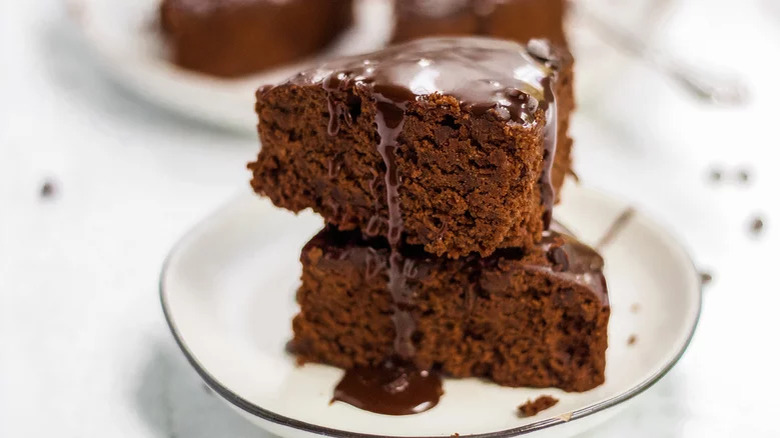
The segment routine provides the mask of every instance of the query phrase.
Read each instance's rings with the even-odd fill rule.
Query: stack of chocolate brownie
[[[454,37],[416,40],[367,55],[334,60],[256,93],[262,149],[256,161],[250,164],[253,189],[279,206],[296,212],[310,207],[323,216],[328,225],[304,247],[302,283],[297,295],[301,310],[294,320],[293,350],[301,360],[332,364],[359,374],[342,382],[340,399],[376,411],[358,398],[375,383],[396,396],[420,397],[411,382],[429,382],[432,375],[485,377],[501,385],[563,388],[568,391],[585,391],[603,383],[609,307],[601,257],[552,220],[552,211],[570,164],[569,116],[573,108],[572,56],[540,39],[524,44],[481,37]]]

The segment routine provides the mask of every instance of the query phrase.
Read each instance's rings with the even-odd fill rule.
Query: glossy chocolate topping
[[[437,404],[443,392],[440,377],[435,372],[421,371],[412,366],[392,361],[388,361],[380,367],[360,367],[347,370],[344,376],[334,391],[333,401],[341,401],[371,412],[390,415],[406,415],[419,413],[428,410]]]
[[[545,231],[542,240],[538,245],[540,249],[545,251],[548,259],[552,266],[541,265],[537,266],[530,265],[527,269],[534,270],[543,270],[555,276],[587,287],[596,295],[604,305],[608,305],[608,300],[606,280],[603,274],[604,260],[597,251],[573,237],[570,232],[554,221],[550,229]]]
[[[461,37],[457,38],[428,38],[394,46],[379,52],[331,61],[315,69],[303,72],[290,79],[291,83],[304,86],[321,85],[331,97],[334,91],[358,88],[368,93],[376,103],[375,121],[379,140],[377,148],[385,164],[385,194],[388,211],[386,219],[378,216],[370,222],[366,233],[373,236],[380,222],[387,221],[387,238],[391,249],[388,288],[394,303],[393,319],[396,331],[395,352],[400,359],[409,360],[415,355],[415,348],[412,339],[416,326],[411,310],[414,300],[407,284],[407,275],[415,266],[399,252],[403,233],[403,216],[399,200],[399,180],[395,159],[399,136],[403,129],[408,106],[419,98],[436,93],[457,98],[463,110],[479,115],[489,112],[508,122],[530,127],[538,123],[537,111],[545,112],[544,166],[539,181],[540,194],[545,207],[545,228],[549,225],[555,195],[551,180],[552,163],[555,152],[557,126],[554,95],[552,85],[558,62],[548,43],[535,39],[526,47],[516,43],[486,38]],[[330,135],[337,135],[343,106],[331,100],[328,105],[330,116],[328,131]]]

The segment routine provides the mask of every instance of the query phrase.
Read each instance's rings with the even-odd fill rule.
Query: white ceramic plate
[[[110,74],[122,85],[154,103],[185,115],[217,125],[245,132],[254,132],[257,123],[254,108],[255,91],[260,85],[278,83],[321,58],[373,51],[385,45],[390,36],[390,4],[384,0],[356,0],[356,24],[326,50],[315,57],[304,59],[300,62],[239,79],[223,79],[185,70],[171,63],[167,55],[163,39],[158,29],[158,11],[160,0],[67,0],[71,14],[82,31],[88,45],[92,47]]]
[[[506,388],[478,379],[444,379],[444,394],[438,406],[422,414],[400,417],[373,414],[342,403],[329,404],[334,387],[343,371],[323,365],[296,366],[294,358],[285,352],[285,344],[291,337],[291,319],[297,309],[294,297],[300,271],[298,260],[301,247],[322,225],[322,219],[310,213],[294,216],[248,194],[233,200],[187,234],[171,253],[163,269],[160,285],[162,302],[167,321],[184,354],[210,387],[232,406],[274,434],[284,437],[322,435],[338,437],[361,437],[368,435],[408,437],[460,436],[505,437],[535,432],[566,436],[577,433],[607,418],[626,402],[656,382],[675,364],[688,345],[696,325],[701,304],[699,278],[692,263],[677,241],[647,217],[637,213],[604,253],[612,309],[605,385],[584,393],[567,393],[553,389]],[[626,204],[600,193],[570,184],[564,195],[565,203],[556,209],[556,217],[587,242],[594,242],[625,208]],[[517,418],[516,406],[543,393],[559,398],[558,405],[531,418]],[[632,334],[637,340],[632,346],[627,343]]]

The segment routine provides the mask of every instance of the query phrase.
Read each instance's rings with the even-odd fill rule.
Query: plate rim
[[[423,435],[417,436],[368,434],[331,428],[287,417],[256,405],[243,398],[222,384],[206,370],[187,346],[173,318],[167,298],[165,283],[172,259],[178,254],[182,246],[189,241],[196,232],[208,224],[226,208],[242,198],[244,194],[231,198],[187,230],[170,249],[163,262],[158,281],[158,292],[165,321],[177,345],[187,360],[204,382],[222,398],[233,406],[245,413],[277,425],[332,438],[441,438],[441,435]],[[527,434],[555,426],[569,423],[615,407],[639,395],[657,383],[677,364],[689,347],[695,334],[701,316],[703,304],[703,286],[700,281],[696,295],[696,313],[693,323],[685,337],[685,342],[668,362],[649,377],[637,385],[622,393],[606,400],[570,412],[571,417],[565,420],[559,417],[554,417],[513,428],[493,432],[464,435],[460,438],[508,438]],[[642,216],[655,228],[669,235],[680,248],[688,265],[694,272],[698,272],[687,248],[674,234],[647,215]],[[604,193],[602,190],[583,187],[588,191],[602,197],[611,198],[622,202],[621,198]]]

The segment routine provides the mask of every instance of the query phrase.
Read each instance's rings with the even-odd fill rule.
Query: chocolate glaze
[[[608,306],[607,284],[603,273],[604,261],[597,251],[573,237],[573,233],[560,223],[553,220],[549,229],[544,232],[542,240],[537,244],[537,249],[545,254],[544,260],[537,260],[532,257],[527,258],[522,268],[528,271],[540,271],[562,280],[587,287],[595,294],[603,305]],[[528,252],[514,248],[505,248],[497,250],[491,257],[477,260],[483,264],[493,264],[502,259],[520,260],[526,257]]]
[[[607,284],[603,274],[604,260],[593,248],[579,241],[557,223],[553,221],[552,228],[544,232],[542,241],[537,245],[546,252],[548,261],[553,265],[527,265],[526,270],[542,270],[556,277],[578,284],[584,285],[597,295],[603,305],[608,305]]]
[[[420,371],[411,365],[394,361],[389,361],[378,367],[360,367],[347,370],[335,390],[332,401],[341,401],[371,412],[389,415],[406,415],[419,413],[428,410],[437,404],[441,395],[443,394],[441,380],[437,373],[430,371]]]
[[[544,164],[539,181],[540,196],[546,208],[544,219],[545,227],[549,225],[555,195],[551,179],[557,132],[555,96],[552,87],[558,64],[549,43],[539,40],[532,40],[527,48],[515,43],[486,38],[462,37],[458,38],[429,38],[395,46],[373,54],[339,59],[294,76],[289,82],[300,85],[321,85],[328,95],[328,134],[337,136],[341,119],[352,121],[344,109],[346,103],[334,101],[334,91],[359,90],[368,94],[376,105],[375,121],[379,140],[377,147],[387,169],[384,176],[387,217],[374,216],[365,231],[368,236],[375,236],[385,221],[387,225],[387,238],[391,249],[388,288],[394,303],[393,319],[396,331],[395,352],[401,359],[410,360],[415,352],[412,336],[416,328],[412,312],[414,298],[410,292],[404,267],[408,262],[400,253],[403,231],[403,217],[399,196],[399,180],[395,159],[399,136],[403,129],[408,105],[433,93],[456,97],[464,110],[480,116],[490,112],[501,119],[529,127],[539,123],[537,111],[545,112]]]

